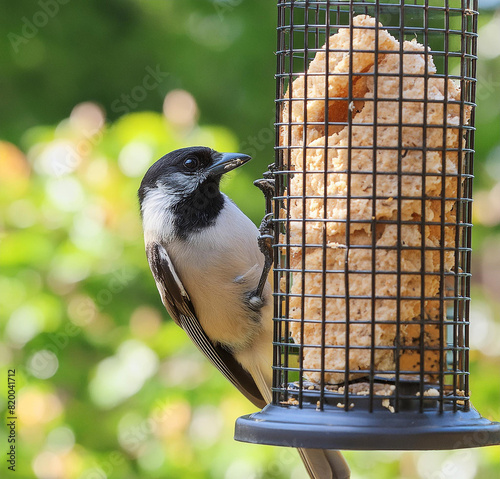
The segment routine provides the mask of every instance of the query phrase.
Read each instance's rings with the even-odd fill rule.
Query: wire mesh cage
[[[236,440],[300,447],[359,449],[447,449],[500,443],[500,425],[482,418],[469,402],[469,327],[472,182],[477,23],[477,0],[278,1],[276,156],[273,174],[276,182],[274,202],[275,252],[274,283],[275,319],[273,403],[260,412],[237,420]]]

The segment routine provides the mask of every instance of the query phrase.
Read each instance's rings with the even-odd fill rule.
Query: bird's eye
[[[198,168],[199,164],[199,161],[195,158],[190,157],[185,160],[183,164],[185,168],[189,171],[193,171]]]

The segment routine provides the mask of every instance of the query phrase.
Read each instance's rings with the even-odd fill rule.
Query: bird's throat
[[[213,224],[224,206],[224,198],[219,189],[219,182],[213,180],[202,183],[195,191],[178,202],[174,208],[174,226],[176,230],[176,236],[184,240],[190,233],[197,232]]]

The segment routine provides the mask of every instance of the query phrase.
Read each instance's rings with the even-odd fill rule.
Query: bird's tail
[[[348,465],[340,451],[334,450],[312,449],[307,449],[299,448],[298,452],[311,479],[350,479],[350,470]],[[265,369],[259,366],[259,362],[253,354],[254,362],[241,357],[236,358],[241,362],[243,360],[246,367],[254,379],[266,402],[268,403],[272,402],[271,389],[271,379],[270,368]]]
[[[350,470],[348,465],[341,453],[335,450],[311,449],[304,449],[300,448],[298,451],[306,469],[311,479],[350,479]]]

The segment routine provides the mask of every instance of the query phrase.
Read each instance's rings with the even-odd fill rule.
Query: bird
[[[252,157],[237,153],[220,153],[208,147],[197,146],[174,150],[156,161],[143,176],[138,192],[147,260],[164,306],[175,323],[182,328],[197,347],[222,374],[248,399],[259,409],[271,402],[272,368],[273,307],[271,283],[261,278],[267,261],[258,244],[259,230],[228,196],[220,191],[221,178],[226,173],[247,163]],[[347,464],[339,451],[316,449],[299,449],[299,453],[311,479],[346,479],[351,476]]]

